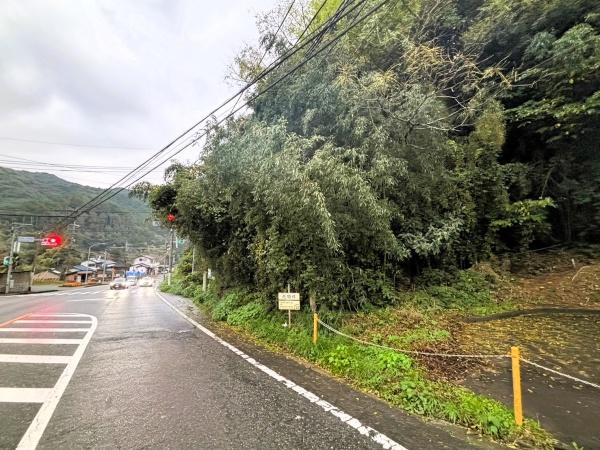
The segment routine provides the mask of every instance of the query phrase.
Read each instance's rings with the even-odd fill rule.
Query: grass
[[[392,404],[409,412],[458,424],[505,443],[530,445],[536,448],[552,448],[554,439],[535,422],[527,419],[522,427],[515,426],[512,411],[501,403],[444,380],[435,379],[418,361],[407,355],[390,350],[366,346],[328,332],[322,329],[317,346],[312,344],[312,316],[307,310],[294,313],[291,329],[283,326],[288,316],[278,311],[269,311],[268,303],[261,295],[242,290],[232,290],[219,297],[212,292],[203,293],[198,285],[175,279],[171,286],[161,286],[164,291],[182,295],[192,299],[215,320],[225,322],[273,348],[302,358],[345,380],[359,389],[374,394]],[[471,314],[481,308],[495,309],[488,291],[471,278],[450,286],[426,287],[413,293],[400,295],[401,307],[381,309],[347,316],[323,311],[321,315],[324,321],[350,334],[372,342],[400,348],[428,348],[447,345],[451,338],[452,317],[463,314]]]

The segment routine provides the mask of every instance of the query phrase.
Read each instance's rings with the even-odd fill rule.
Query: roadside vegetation
[[[188,273],[190,258],[189,253],[179,267],[171,285],[162,284],[161,289],[165,292],[181,295],[191,299],[213,320],[222,322],[267,347],[304,359],[353,385],[411,413],[448,421],[471,429],[483,435],[504,443],[542,448],[553,448],[554,440],[536,421],[527,420],[522,428],[515,425],[512,410],[501,403],[482,395],[476,394],[456,383],[464,377],[465,371],[476,371],[482,363],[466,359],[451,359],[408,355],[400,352],[361,344],[332,333],[321,327],[317,346],[312,344],[312,316],[306,309],[293,313],[292,328],[286,328],[287,313],[273,309],[273,302],[262,294],[244,289],[221,290],[215,282],[207,292],[202,291],[201,275]],[[499,303],[494,294],[492,282],[481,273],[470,270],[458,273],[456,281],[448,286],[423,286],[399,295],[395,302],[383,308],[373,306],[359,313],[323,310],[319,314],[323,321],[352,336],[392,348],[445,353],[460,351],[460,344],[455,337],[461,329],[461,319],[468,315],[509,310],[513,307],[509,302]]]
[[[183,237],[195,251],[197,273],[211,269],[218,283],[210,295],[200,293],[201,276],[190,274],[190,258],[179,262],[178,275],[169,289],[202,303],[213,318],[245,330],[265,342],[304,358],[409,411],[459,423],[506,442],[523,441],[541,447],[550,445],[550,437],[531,421],[519,430],[512,423],[511,412],[499,404],[445,381],[454,372],[438,362],[362,346],[325,333],[317,348],[309,344],[309,306],[330,324],[360,338],[398,348],[450,350],[457,347],[455,325],[463,316],[489,314],[523,306],[521,297],[501,294],[506,281],[489,264],[506,256],[554,246],[589,245],[600,238],[600,4],[595,0],[418,0],[414,1],[342,0],[307,0],[287,15],[287,2],[259,19],[260,48],[245,48],[232,63],[230,78],[244,83],[254,79],[274,60],[288,54],[296,41],[319,35],[307,51],[298,51],[247,91],[248,110],[225,121],[208,123],[200,159],[190,164],[175,162],[166,171],[163,185],[137,184],[132,194],[147,200],[157,219]],[[289,286],[304,299],[304,307],[291,330],[283,328],[284,317],[276,309],[276,294]],[[338,33],[341,39],[322,53],[317,52]],[[455,375],[473,363],[461,360]]]

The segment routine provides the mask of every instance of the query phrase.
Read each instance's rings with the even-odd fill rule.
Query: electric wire
[[[308,57],[304,59],[281,77],[256,94],[236,110],[227,115],[215,124],[216,126],[223,122],[245,107],[258,97],[274,87],[318,55],[338,41],[342,37],[347,34],[350,30],[369,17],[391,0],[384,0],[369,10],[365,15],[355,21],[352,25],[348,27],[327,43]],[[106,198],[96,204],[89,207],[88,211],[98,206],[129,187],[146,176],[150,172],[146,172],[126,186],[120,188]],[[184,150],[196,141],[184,146],[154,167],[159,167],[172,157]],[[361,0],[350,12],[368,0]],[[206,131],[196,138],[199,139],[209,133]]]
[[[308,37],[305,42],[283,55],[271,64],[256,77],[224,102],[182,133],[172,140],[165,146],[156,152],[149,158],[143,162],[128,174],[118,180],[95,197],[79,207],[77,211],[86,207],[104,196],[109,195],[111,190],[121,184],[126,182],[137,173],[143,170],[182,138],[198,127],[202,123],[208,119],[233,100],[239,95],[247,90],[305,47],[307,45],[311,43],[315,36],[319,34],[319,29]],[[329,22],[326,22],[325,27],[329,27]],[[204,131],[201,135],[207,135]],[[239,108],[234,113],[240,110]]]
[[[380,9],[388,0],[384,0],[371,9],[368,13],[342,32],[320,49],[304,59],[276,81],[257,93],[240,107],[233,111],[215,124],[215,126],[223,122],[248,105],[259,96],[263,94],[286,78],[338,40],[354,27]],[[151,171],[148,171],[125,186],[119,188],[114,192],[110,193],[111,189],[122,181],[121,179],[111,187],[104,191],[109,193],[104,196],[100,194],[77,209],[70,218],[76,218],[78,213],[85,208],[89,210],[94,208],[118,194],[146,176]],[[272,64],[269,68],[262,72],[257,78],[262,78],[279,66],[293,55],[312,42],[312,38],[307,41],[283,57],[276,65]],[[209,130],[205,130],[194,138],[191,142],[183,146],[179,149],[173,152],[165,159],[151,169],[152,170],[159,167],[167,161],[196,142],[207,134]],[[124,178],[131,178],[135,172],[139,173],[153,161],[156,159],[159,154],[167,150],[167,146],[139,166],[142,170],[132,172],[130,176]],[[343,15],[336,18],[337,22],[368,0],[359,0],[354,7],[349,10]],[[326,28],[332,25],[328,22]],[[219,110],[219,107],[213,111]],[[236,97],[231,97],[230,100]],[[177,138],[173,142],[176,142]]]
[[[257,68],[261,66],[266,56],[271,49],[274,44],[276,39],[279,32],[283,26],[294,5],[296,0],[292,0],[283,17],[279,24],[279,25],[268,45],[266,46],[264,51],[257,65]],[[239,101],[243,96],[243,92],[237,98],[232,108],[233,111],[236,107]]]

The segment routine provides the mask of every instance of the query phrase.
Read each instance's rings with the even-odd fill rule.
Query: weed
[[[227,323],[231,325],[240,326],[244,325],[246,323],[264,316],[266,313],[266,309],[264,304],[254,301],[234,310],[228,314],[227,319]]]
[[[283,327],[286,317],[278,311],[267,312],[266,303],[259,295],[240,290],[230,291],[220,298],[213,293],[201,293],[175,282],[168,287],[160,287],[174,293],[188,292],[213,318],[241,328],[263,342],[286,352],[302,357],[347,380],[357,387],[376,394],[390,403],[413,413],[445,420],[465,426],[504,442],[519,442],[539,448],[552,448],[553,439],[534,422],[527,419],[522,427],[515,426],[512,411],[500,403],[450,383],[431,380],[410,356],[390,350],[365,346],[322,330],[317,346],[311,343],[311,314],[302,311],[295,314],[291,329]],[[437,320],[431,317],[431,313],[408,308],[405,319],[414,327],[401,334],[376,333],[369,335],[369,339],[390,345],[412,345],[446,340],[450,337],[449,331],[439,328]],[[481,277],[475,276],[475,286],[431,288],[416,294],[422,298],[433,299],[433,292],[438,302],[462,308],[485,304],[491,300],[481,289]],[[396,310],[385,309],[366,314],[357,314],[346,330],[366,332],[371,324],[384,328],[397,325],[399,317]],[[322,318],[329,323],[344,327],[342,315],[324,311]],[[456,282],[469,284],[472,278],[460,279]]]

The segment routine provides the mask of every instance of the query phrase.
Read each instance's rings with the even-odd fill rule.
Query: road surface
[[[426,424],[415,418],[402,415],[381,403],[297,364],[242,343],[237,347],[213,335],[196,322],[178,298],[157,294],[152,287],[112,291],[103,286],[50,293],[0,297],[0,448],[49,449],[64,448],[259,449],[299,449],[464,448],[472,445],[489,448],[489,444],[468,440],[439,425]]]

